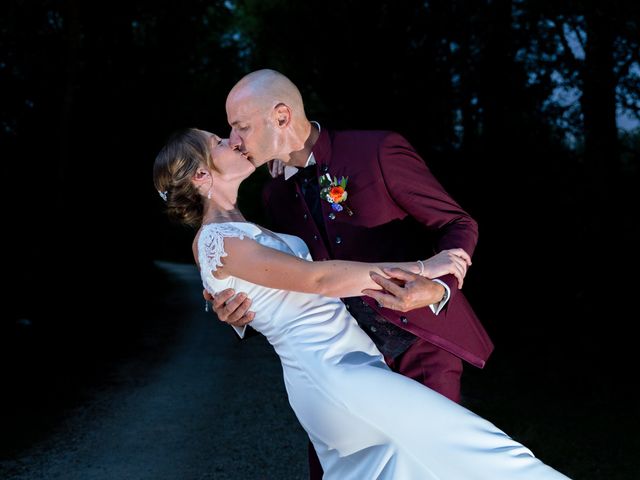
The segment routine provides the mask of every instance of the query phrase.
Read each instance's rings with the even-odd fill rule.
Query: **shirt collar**
[[[284,169],[284,177],[286,181],[300,171],[298,167],[286,165]],[[313,152],[311,152],[304,167],[305,168],[316,164],[316,161]],[[321,132],[321,128],[320,124],[316,121],[310,121],[317,126],[319,132]]]

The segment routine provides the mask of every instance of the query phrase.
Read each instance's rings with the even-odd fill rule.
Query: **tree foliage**
[[[108,261],[98,283],[109,290],[129,288],[119,280],[122,269],[148,265],[152,258],[174,255],[188,262],[190,253],[175,255],[169,238],[180,238],[185,246],[191,233],[164,225],[159,200],[151,185],[151,165],[156,152],[169,133],[180,126],[197,126],[223,133],[227,131],[224,104],[227,91],[242,74],[261,67],[276,68],[291,77],[302,88],[309,116],[332,128],[394,129],[406,135],[449,189],[489,230],[507,217],[527,216],[564,230],[586,228],[595,239],[609,221],[609,201],[627,206],[628,188],[638,176],[638,130],[618,128],[622,118],[632,127],[640,112],[640,7],[632,1],[427,0],[417,1],[328,0],[322,3],[275,0],[210,0],[103,2],[13,0],[2,4],[0,19],[0,139],[11,201],[18,206],[7,211],[12,256],[26,260],[12,263],[10,270],[17,278],[12,306],[15,316],[41,302],[30,302],[33,267],[46,263],[65,268],[79,277],[86,275],[86,262],[98,252]],[[247,210],[260,210],[257,180],[248,197]],[[54,291],[50,296],[62,306],[69,298]],[[42,226],[47,230],[47,249],[40,248]],[[574,211],[571,222],[554,213],[558,211]],[[152,225],[160,229],[160,236],[150,237]],[[614,209],[627,219],[629,210]]]

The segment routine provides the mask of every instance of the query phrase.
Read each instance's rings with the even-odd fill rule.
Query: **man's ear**
[[[277,127],[282,128],[286,127],[290,124],[291,120],[291,109],[287,105],[283,103],[279,103],[274,109],[274,113]]]

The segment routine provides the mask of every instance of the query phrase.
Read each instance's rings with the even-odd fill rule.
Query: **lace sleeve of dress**
[[[204,226],[198,240],[198,253],[200,265],[207,267],[209,271],[216,271],[218,266],[222,266],[221,258],[227,256],[227,254],[224,249],[224,238],[229,237],[233,237],[242,239],[248,234],[233,225],[227,224],[209,224]]]

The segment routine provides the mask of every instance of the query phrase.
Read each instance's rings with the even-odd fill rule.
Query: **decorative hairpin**
[[[167,197],[168,191],[164,190],[166,191],[158,191],[159,194],[162,199],[166,202],[167,202]]]

